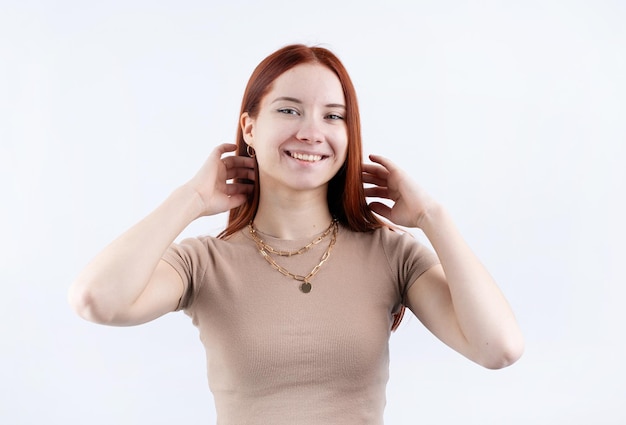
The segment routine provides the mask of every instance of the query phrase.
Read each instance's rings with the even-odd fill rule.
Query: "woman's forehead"
[[[275,79],[268,93],[268,99],[271,103],[276,97],[282,97],[305,98],[309,100],[315,99],[329,103],[334,103],[345,104],[343,89],[340,80],[333,71],[324,65],[316,64],[302,64],[294,67],[286,71]]]

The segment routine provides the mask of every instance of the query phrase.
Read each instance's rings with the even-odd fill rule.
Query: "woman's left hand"
[[[386,218],[397,225],[408,227],[419,227],[423,218],[432,207],[436,205],[435,201],[421,188],[401,169],[388,159],[377,155],[370,155],[369,159],[377,164],[363,164],[363,173],[362,177],[363,183],[374,185],[365,189],[365,196],[368,197],[388,199],[394,202],[393,206],[389,206],[381,202],[375,201],[369,204],[372,211]]]

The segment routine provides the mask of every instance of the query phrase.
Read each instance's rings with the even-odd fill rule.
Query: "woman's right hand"
[[[211,153],[197,174],[185,185],[191,188],[197,193],[200,203],[201,213],[197,216],[208,216],[228,211],[243,204],[254,188],[254,183],[241,183],[233,181],[233,179],[246,179],[252,182],[255,180],[255,172],[256,162],[253,158],[241,156],[225,155],[236,150],[236,144],[225,143],[216,147]]]

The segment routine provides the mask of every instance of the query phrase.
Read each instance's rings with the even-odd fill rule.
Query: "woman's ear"
[[[244,140],[249,146],[253,146],[254,142],[254,125],[255,121],[246,111],[240,116],[240,124]]]

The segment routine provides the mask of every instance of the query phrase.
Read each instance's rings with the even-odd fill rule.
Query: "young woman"
[[[197,326],[206,351],[210,387],[214,395],[218,420],[221,424],[378,424],[382,423],[388,368],[388,339],[406,306],[443,342],[475,362],[489,368],[502,368],[516,361],[523,351],[523,340],[512,311],[490,275],[468,247],[443,208],[388,159],[370,155],[371,164],[362,164],[359,112],[354,88],[344,67],[334,55],[324,48],[293,45],[280,49],[261,62],[252,75],[243,98],[236,144],[218,145],[194,178],[174,191],[156,210],[109,245],[84,269],[70,290],[70,302],[82,318],[107,325],[138,325],[175,310],[184,310]],[[174,240],[194,218],[230,211],[228,227],[217,237],[189,238],[176,245]],[[395,227],[421,228],[436,251],[432,252]],[[366,203],[366,196],[391,200],[392,207],[379,202]],[[396,226],[383,224],[374,213],[386,218]]]

